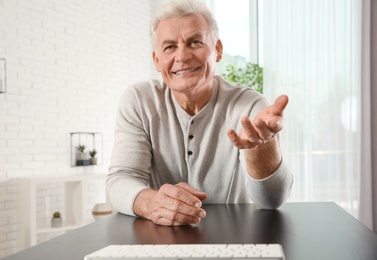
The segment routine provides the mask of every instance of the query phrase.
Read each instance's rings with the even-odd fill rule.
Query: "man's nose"
[[[190,58],[191,60],[192,54],[190,48],[189,48],[186,46],[180,46],[177,50],[176,52],[175,59],[176,62],[187,62]]]

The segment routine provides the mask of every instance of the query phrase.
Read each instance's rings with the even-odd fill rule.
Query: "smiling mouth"
[[[172,72],[173,74],[178,75],[182,75],[186,73],[193,72],[199,70],[200,67],[196,67],[198,68],[193,68],[184,70],[176,71],[177,72]]]

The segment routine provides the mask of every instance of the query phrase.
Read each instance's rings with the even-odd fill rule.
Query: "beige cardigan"
[[[249,203],[254,202],[258,207],[270,209],[279,207],[289,195],[293,179],[283,160],[275,173],[264,180],[254,180],[246,173],[244,155],[230,142],[225,131],[232,128],[239,132],[242,128],[240,120],[243,115],[248,115],[252,118],[268,104],[266,100],[261,94],[237,84],[224,81],[221,77],[215,76],[213,86],[212,98],[201,111],[194,116],[188,115],[177,103],[169,88],[164,84],[156,80],[137,83],[126,88],[120,100],[117,116],[114,143],[107,181],[107,192],[109,199],[115,210],[128,215],[134,215],[133,208],[133,202],[140,191],[149,187],[157,189],[164,183],[175,184],[181,182],[186,182],[197,189],[206,192],[209,196],[203,203]]]

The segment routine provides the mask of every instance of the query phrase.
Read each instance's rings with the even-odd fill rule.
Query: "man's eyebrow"
[[[205,38],[203,34],[197,33],[194,34],[186,38],[186,41],[191,41],[195,39],[199,39],[203,41],[204,41]]]
[[[164,40],[161,44],[161,46],[171,45],[172,44],[176,44],[177,42],[175,40],[167,39],[168,40]]]

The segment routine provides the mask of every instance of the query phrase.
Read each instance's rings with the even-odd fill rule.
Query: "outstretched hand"
[[[245,116],[241,118],[241,122],[243,127],[241,132],[239,136],[233,129],[227,131],[228,136],[235,146],[239,149],[250,149],[255,147],[266,142],[275,137],[278,132],[282,130],[283,126],[283,112],[288,103],[288,96],[282,95],[275,100],[274,104],[271,105],[262,110],[252,121],[249,117]]]

